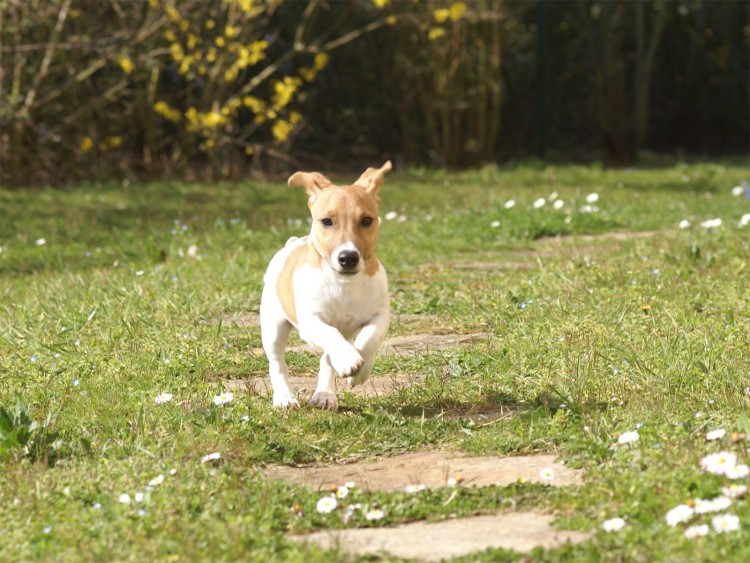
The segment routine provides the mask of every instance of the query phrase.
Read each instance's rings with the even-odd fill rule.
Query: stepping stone
[[[445,487],[448,478],[461,476],[463,486],[505,486],[522,479],[532,482],[544,482],[558,486],[582,483],[582,472],[568,467],[551,455],[540,455],[505,457],[469,457],[458,454],[437,451],[408,452],[401,455],[360,463],[300,467],[274,466],[261,470],[267,478],[283,480],[305,485],[313,489],[328,490],[333,486],[352,481],[364,490],[379,491],[403,491],[407,485],[423,484],[432,488]],[[555,477],[548,482],[540,476],[541,469],[551,468]]]
[[[433,561],[462,556],[492,548],[511,549],[520,552],[528,552],[538,546],[549,549],[571,542],[575,543],[587,539],[590,534],[576,531],[563,531],[551,527],[554,516],[532,512],[513,512],[511,513],[454,519],[435,523],[418,522],[389,528],[375,528],[328,530],[301,536],[289,536],[293,541],[318,544],[322,549],[341,549],[344,553],[355,556],[372,555],[384,552],[399,558]]]
[[[380,376],[372,377],[363,384],[350,388],[345,381],[337,381],[337,385],[356,395],[360,395],[370,398],[375,398],[393,393],[424,381],[424,375],[401,375],[399,376]],[[270,378],[266,377],[255,377],[244,379],[225,379],[223,383],[225,389],[235,392],[250,392],[265,395],[272,393]],[[317,382],[317,377],[310,377],[290,376],[289,381],[291,387],[301,402],[306,403],[312,396],[315,390]]]

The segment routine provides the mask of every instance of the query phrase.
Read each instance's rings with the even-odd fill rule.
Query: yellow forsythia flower
[[[393,25],[397,23],[397,17],[394,15],[389,15],[386,19],[386,23],[390,25]]]
[[[463,2],[455,2],[449,10],[449,16],[452,21],[458,21],[463,15],[466,10],[466,4]]]
[[[125,55],[121,55],[118,59],[118,63],[122,70],[127,74],[131,74],[136,68],[134,63],[129,57]]]
[[[294,126],[289,122],[280,119],[275,122],[272,127],[271,131],[274,138],[281,142],[285,141],[288,137]]]
[[[80,147],[81,152],[86,153],[90,151],[93,148],[94,144],[92,139],[90,136],[86,136],[81,140]]]
[[[122,138],[119,136],[108,136],[105,140],[105,145],[109,148],[117,148],[121,146],[122,144]]]
[[[441,28],[433,28],[429,30],[428,34],[428,38],[431,40],[435,40],[445,35],[445,30]]]
[[[446,21],[449,17],[450,13],[448,9],[436,9],[433,13],[434,20],[438,23],[442,23]]]
[[[378,8],[383,8],[389,4],[391,0],[373,0],[373,4]]]

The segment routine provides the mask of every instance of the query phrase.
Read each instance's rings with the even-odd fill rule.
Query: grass
[[[422,374],[426,381],[377,400],[340,393],[341,412],[276,412],[265,394],[239,394],[224,407],[212,404],[225,379],[264,374],[265,358],[251,351],[259,346],[259,329],[230,322],[233,316],[257,311],[265,264],[288,237],[306,232],[304,195],[279,183],[90,185],[63,190],[0,191],[0,405],[8,416],[0,422],[0,548],[6,560],[329,560],[331,554],[287,541],[285,533],[359,525],[381,525],[520,507],[554,511],[560,527],[593,531],[590,541],[531,555],[540,561],[750,560],[750,508],[741,500],[730,511],[740,516],[741,531],[692,540],[665,524],[667,510],[690,499],[715,497],[727,479],[701,473],[697,463],[705,454],[727,448],[744,459],[747,443],[742,436],[706,443],[705,432],[717,428],[750,434],[750,343],[749,230],[736,226],[750,202],[729,193],[750,171],[736,164],[699,164],[632,170],[530,164],[460,173],[415,170],[387,176],[381,212],[395,211],[396,218],[382,222],[379,255],[389,271],[394,313],[426,316],[420,327],[445,332],[487,332],[490,337],[467,346],[410,357],[382,355],[375,375]],[[350,461],[429,447],[486,455],[552,452],[585,471],[585,485],[558,489],[526,483],[491,489],[432,490],[421,494],[359,492],[358,503],[383,508],[386,518],[373,522],[316,513],[319,491],[264,479],[257,471],[265,465]],[[467,416],[441,417],[441,412],[468,413],[503,405],[517,414],[496,424],[480,425]],[[316,356],[291,353],[292,372],[309,375],[317,368]],[[491,549],[471,560],[522,560],[521,554]],[[621,533],[604,533],[601,522],[617,514],[628,521]],[[559,210],[531,205],[554,191],[566,204]],[[614,446],[620,433],[639,427],[640,440],[629,446]],[[578,237],[585,234],[655,232],[653,237]],[[143,503],[120,504],[119,495],[144,492]],[[593,213],[580,212],[592,191],[600,194]],[[709,231],[697,225],[718,216],[724,225]],[[201,456],[219,450],[221,460],[201,464]],[[153,404],[162,391],[175,395],[169,404]],[[414,332],[396,319],[390,334]],[[165,482],[147,491],[148,481],[161,474]],[[691,229],[676,228],[681,219],[690,219]],[[187,256],[190,245],[197,245],[198,258]]]

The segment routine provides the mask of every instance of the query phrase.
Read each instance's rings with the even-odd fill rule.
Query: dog
[[[388,160],[380,169],[368,168],[353,185],[338,186],[318,172],[297,172],[288,179],[288,186],[304,188],[313,221],[311,231],[307,237],[289,239],[284,248],[274,255],[265,274],[260,309],[262,345],[269,362],[269,371],[273,392],[273,406],[279,408],[298,408],[299,404],[289,385],[284,352],[290,332],[296,327],[303,340],[323,350],[316,390],[308,404],[333,411],[338,407],[335,384],[336,375],[347,380],[352,387],[368,379],[390,323],[390,306],[386,271],[375,255],[379,225],[379,194],[384,175],[393,168]]]

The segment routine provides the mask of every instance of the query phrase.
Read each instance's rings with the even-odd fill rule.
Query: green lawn
[[[588,542],[533,554],[534,561],[750,560],[750,501],[738,500],[726,512],[739,515],[741,530],[694,539],[684,538],[685,525],[667,526],[666,511],[691,499],[716,497],[729,479],[700,472],[699,462],[707,453],[729,450],[744,460],[750,434],[750,282],[750,228],[737,225],[750,208],[746,195],[732,196],[731,189],[750,176],[750,167],[727,163],[628,170],[530,164],[460,173],[415,170],[387,175],[382,193],[379,256],[389,273],[393,313],[430,314],[423,326],[461,333],[488,332],[489,338],[468,346],[410,357],[382,355],[374,375],[421,374],[425,383],[376,400],[340,392],[341,412],[273,410],[269,395],[239,394],[224,407],[212,404],[225,379],[265,373],[265,358],[250,351],[260,346],[259,330],[225,321],[233,316],[258,310],[264,265],[289,236],[306,233],[306,196],[282,182],[203,185],[174,183],[89,185],[61,190],[0,191],[0,403],[11,417],[0,419],[0,551],[4,560],[331,560],[332,554],[286,541],[285,533],[358,525],[380,526],[518,507],[554,511],[560,528],[594,531]],[[404,493],[360,493],[360,502],[383,509],[384,519],[368,523],[361,514],[345,525],[338,514],[316,513],[320,492],[265,479],[256,472],[262,465],[349,461],[428,447],[478,454],[559,453],[566,462],[585,471],[585,486],[556,488],[524,483],[480,490],[438,490],[417,496]],[[508,420],[481,426],[464,417],[449,421],[439,413],[508,406],[518,413]],[[293,373],[313,374],[317,356],[289,354]],[[616,515],[627,520],[623,531],[606,533],[601,523]],[[521,560],[523,555],[488,550],[479,560]],[[580,237],[610,232],[655,232],[653,237]],[[616,446],[620,433],[638,429],[638,442]],[[725,438],[707,443],[705,432],[725,428]],[[720,227],[701,228],[701,221],[722,218]],[[202,456],[219,451],[222,459],[202,464]],[[173,401],[155,405],[154,398],[165,391]],[[391,335],[410,330],[395,321]],[[555,210],[551,193],[565,204]],[[165,482],[147,487],[160,474]],[[708,514],[692,523],[711,522]],[[129,493],[130,505],[117,500]]]

